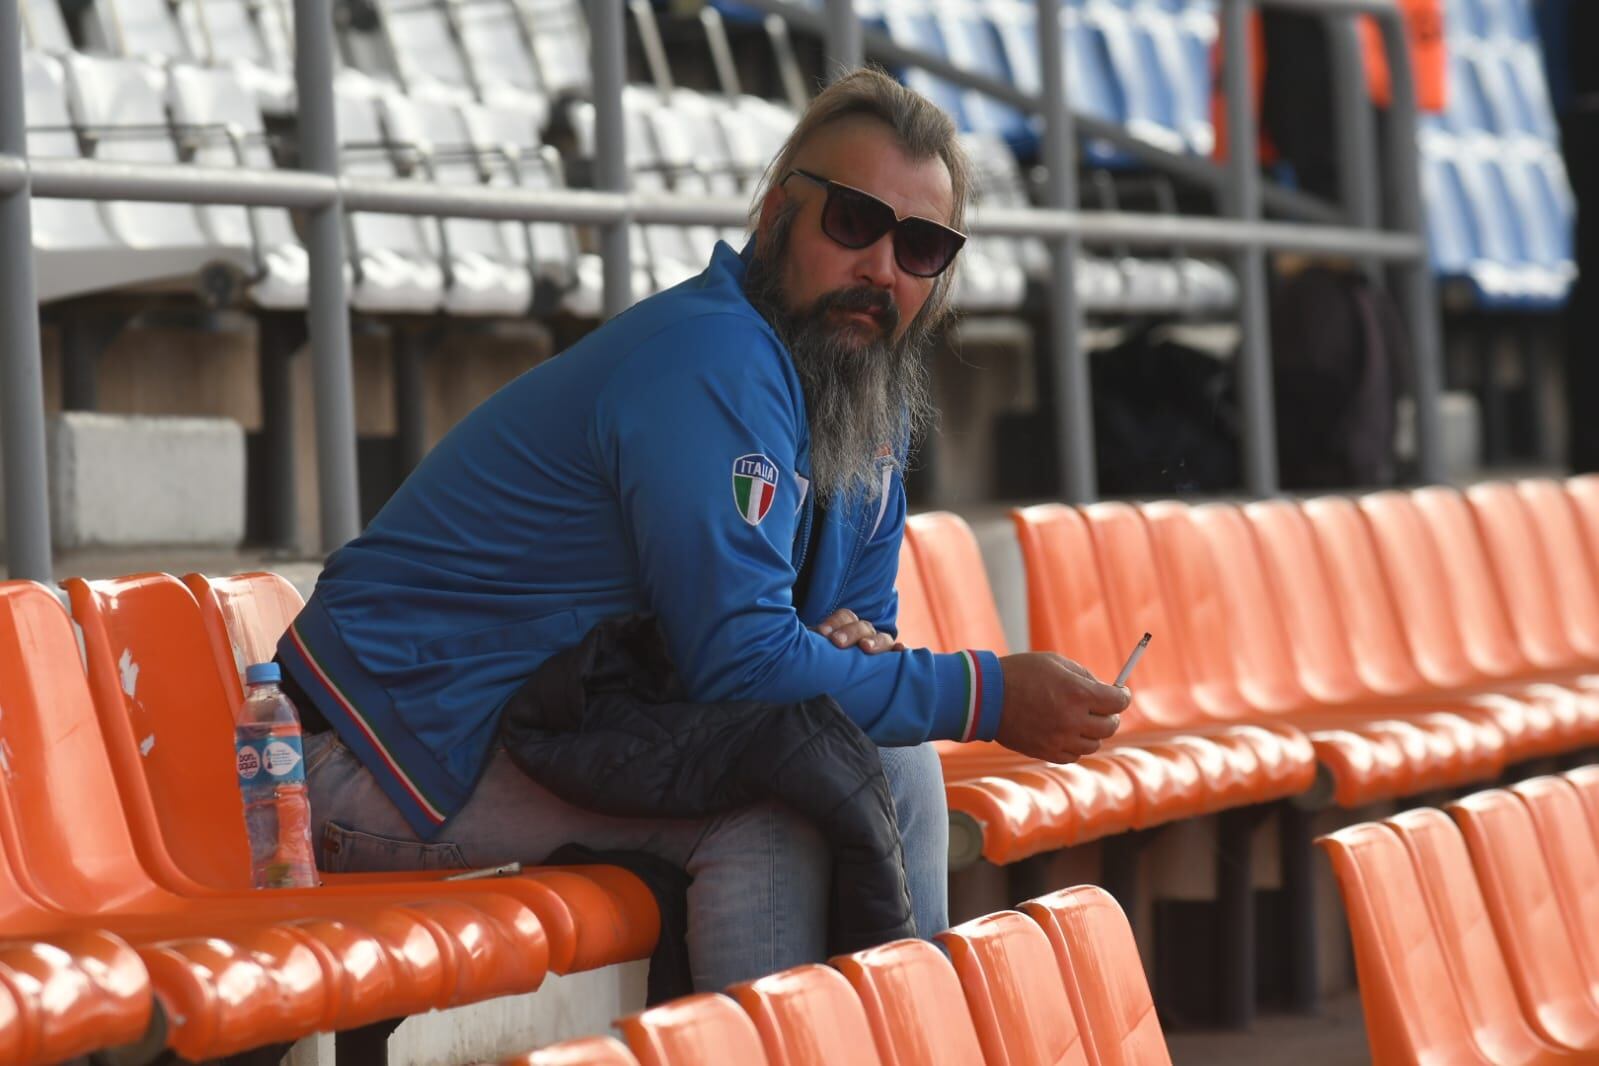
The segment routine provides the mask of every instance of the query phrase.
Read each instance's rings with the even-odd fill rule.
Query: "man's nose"
[[[897,265],[894,258],[893,234],[890,230],[870,245],[859,250],[857,262],[857,275],[862,282],[877,288],[892,289],[897,276]]]

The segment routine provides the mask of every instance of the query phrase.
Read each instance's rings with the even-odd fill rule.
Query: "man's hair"
[[[925,97],[905,87],[880,70],[868,67],[853,71],[822,91],[809,105],[763,176],[751,208],[750,227],[758,227],[763,199],[771,186],[790,172],[801,149],[818,132],[841,121],[864,117],[878,120],[891,130],[900,147],[913,160],[941,159],[952,178],[953,203],[949,226],[963,231],[972,170],[950,117]],[[941,319],[947,310],[956,265],[952,264],[937,280],[923,313],[929,326]]]

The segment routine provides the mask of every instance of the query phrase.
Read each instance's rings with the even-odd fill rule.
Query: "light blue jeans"
[[[831,856],[816,829],[778,804],[764,804],[706,819],[625,819],[596,814],[569,805],[530,779],[497,749],[473,796],[433,842],[421,842],[357,758],[330,732],[306,739],[308,780],[319,866],[328,872],[491,866],[514,861],[535,865],[563,844],[576,843],[598,850],[633,850],[650,853],[683,868],[693,879],[688,895],[688,947],[695,988],[706,992],[803,963],[825,961]],[[930,744],[913,747],[880,749],[903,840],[907,878],[918,934],[927,938],[947,927],[948,818],[939,759]]]

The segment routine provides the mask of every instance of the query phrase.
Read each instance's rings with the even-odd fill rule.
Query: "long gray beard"
[[[812,485],[822,503],[874,498],[880,489],[885,467],[903,468],[908,448],[937,422],[924,358],[931,333],[918,319],[897,342],[889,339],[892,329],[865,343],[851,340],[827,320],[830,306],[868,307],[874,295],[857,288],[827,294],[810,306],[790,312],[779,267],[787,250],[792,212],[775,220],[766,249],[758,246],[746,278],[746,295],[770,323],[791,354],[805,396],[811,437]]]

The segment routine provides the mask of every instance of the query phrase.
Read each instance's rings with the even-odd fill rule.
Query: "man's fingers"
[[[851,610],[847,608],[840,608],[831,614],[817,627],[817,631],[826,636],[831,636],[834,631],[858,621],[858,616]],[[848,646],[847,642],[840,646]]]
[[[1130,702],[1130,689],[1095,682],[1088,688],[1087,697],[1088,710],[1097,715],[1111,715],[1118,714],[1125,710]]]
[[[1081,731],[1083,736],[1098,740],[1104,740],[1113,736],[1119,727],[1120,717],[1117,713],[1108,715],[1090,715],[1083,725]]]
[[[859,642],[858,647],[867,654],[876,654],[891,651],[895,646],[893,637],[886,633],[877,632]]]
[[[828,637],[836,646],[843,648],[861,643],[876,636],[875,627],[869,622],[858,620],[854,620],[847,623],[836,626]]]

